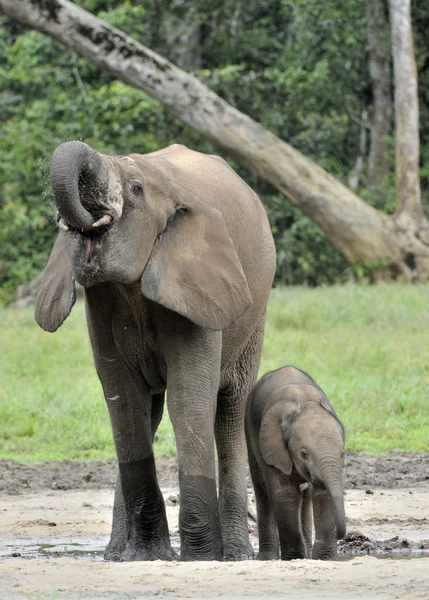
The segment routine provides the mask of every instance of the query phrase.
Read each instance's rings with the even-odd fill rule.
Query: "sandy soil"
[[[49,463],[36,467],[25,467],[9,461],[0,461],[0,599],[80,598],[84,599],[161,598],[242,598],[351,599],[429,599],[429,456],[393,454],[383,458],[348,456],[346,474],[346,508],[349,535],[345,543],[340,544],[340,559],[334,562],[302,560],[289,562],[196,563],[104,563],[101,552],[108,540],[116,469],[114,463]],[[161,461],[158,468],[161,486],[164,494],[173,543],[177,545],[178,492],[175,461]],[[256,546],[255,525],[250,517],[249,530]],[[254,507],[252,490],[249,486],[250,508]]]

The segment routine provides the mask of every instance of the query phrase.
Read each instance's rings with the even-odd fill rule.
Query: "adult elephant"
[[[111,560],[133,560],[174,559],[177,555],[171,547],[163,498],[157,482],[152,442],[162,415],[166,388],[168,409],[176,437],[181,503],[179,521],[182,560],[246,559],[252,556],[247,530],[244,415],[246,397],[255,380],[260,360],[266,307],[275,267],[275,252],[267,216],[257,196],[222,159],[174,145],[147,155],[104,156],[83,142],[65,142],[54,151],[51,164],[51,183],[60,229],[41,282],[36,304],[36,320],[42,328],[53,333],[69,314],[75,299],[75,280],[84,285],[87,322],[96,368],[103,388],[110,415],[119,466],[119,476],[115,495],[112,534],[104,556]],[[215,441],[218,455],[219,499],[215,479]]]

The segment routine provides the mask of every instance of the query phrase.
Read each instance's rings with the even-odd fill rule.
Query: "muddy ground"
[[[339,544],[339,560],[330,563],[317,561],[218,563],[105,563],[102,559],[102,551],[109,537],[116,467],[114,462],[77,463],[73,462],[52,463],[36,466],[25,466],[9,461],[0,461],[0,599],[48,599],[197,598],[289,598],[358,599],[429,598],[429,455],[395,453],[382,457],[346,456],[346,509],[348,524],[348,538]],[[178,546],[177,520],[179,503],[176,465],[174,460],[158,461],[159,481],[166,500],[168,518],[174,545]],[[257,547],[256,526],[250,515],[249,529],[253,543]],[[253,493],[249,483],[250,512],[254,511]]]

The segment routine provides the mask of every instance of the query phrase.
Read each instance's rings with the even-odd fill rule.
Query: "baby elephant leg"
[[[254,456],[249,449],[249,463],[250,471],[255,493],[257,513],[257,519],[259,543],[259,551],[256,560],[277,560],[279,557],[279,542],[277,529],[277,525],[275,519],[274,508],[270,500],[267,488],[263,478],[262,472]]]
[[[287,560],[307,558],[307,548],[301,528],[301,506],[302,498],[299,483],[292,480],[286,476],[276,468],[267,467],[268,474],[266,473],[270,495],[270,499],[274,506],[275,517],[278,529],[280,543],[281,557],[282,560]]]

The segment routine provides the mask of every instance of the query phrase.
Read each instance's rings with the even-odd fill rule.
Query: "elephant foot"
[[[145,548],[128,542],[124,550],[120,559],[123,562],[148,561],[160,560],[169,561],[175,561],[179,560],[179,554],[169,545],[153,548]]]
[[[224,543],[224,548],[223,557],[224,561],[241,561],[252,560],[254,557],[254,551],[249,541],[241,544]]]
[[[306,552],[300,552],[292,553],[294,552],[289,552],[286,554],[282,552],[281,555],[281,560],[283,561],[287,561],[304,559],[309,558]]]
[[[278,560],[279,556],[278,551],[272,550],[270,551],[260,551],[257,555],[256,560],[265,561],[269,561]]]
[[[170,544],[165,544],[160,546],[149,548],[138,545],[129,541],[126,545],[109,543],[105,550],[104,557],[105,561],[127,562],[160,560],[171,561],[175,561],[179,560],[179,554],[172,548]]]
[[[122,553],[121,552],[117,550],[113,550],[106,548],[103,557],[105,561],[117,562],[121,561],[121,557]]]
[[[197,561],[222,561],[223,559],[222,551],[220,546],[215,548],[208,549],[198,548],[199,549],[188,548],[182,544],[181,549],[180,559],[182,562]]]
[[[337,545],[336,539],[332,545],[328,545],[321,543],[317,541],[314,544],[311,556],[313,560],[334,560],[337,555]]]
[[[121,561],[121,558],[126,544],[125,540],[121,540],[120,542],[116,542],[111,540],[106,547],[104,554],[104,560],[108,561],[117,562]]]

